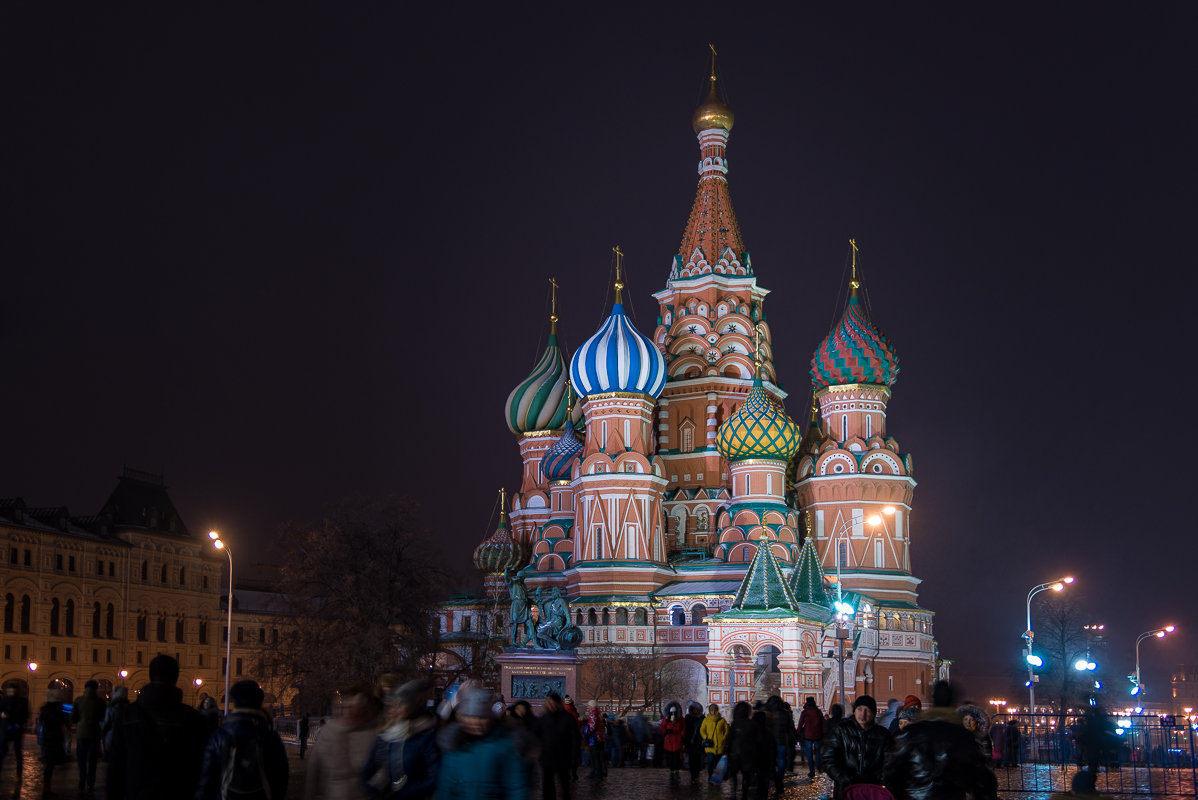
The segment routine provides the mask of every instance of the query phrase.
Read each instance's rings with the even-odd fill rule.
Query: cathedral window
[[[616,625],[628,625],[628,613],[626,608],[619,608],[616,610],[615,621]]]
[[[848,543],[843,541],[837,542],[837,567],[843,567],[849,566],[848,549]]]
[[[589,609],[587,616],[587,625],[594,626],[598,625],[598,617],[596,611],[593,609]]]
[[[694,451],[694,436],[695,424],[688,418],[683,421],[679,427],[681,446],[681,451],[685,453],[689,453]]]
[[[692,624],[695,625],[699,625],[703,624],[707,613],[707,609],[704,603],[697,603],[691,608]]]
[[[601,624],[605,626],[610,625],[610,615],[608,609],[603,609],[601,616]]]
[[[634,614],[634,624],[640,626],[644,626],[648,624],[648,617],[646,609],[642,607],[637,609]]]
[[[847,414],[842,415],[841,428],[841,440],[844,441],[848,439],[848,433]]]
[[[673,626],[680,626],[685,624],[685,611],[681,605],[676,605],[671,607],[670,612],[670,624]]]
[[[875,541],[875,567],[881,568],[885,566],[884,553],[884,546],[882,540],[879,539]]]

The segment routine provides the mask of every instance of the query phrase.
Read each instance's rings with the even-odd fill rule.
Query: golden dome
[[[734,115],[731,109],[720,99],[716,89],[716,79],[712,76],[710,90],[705,102],[697,108],[692,118],[693,131],[697,134],[704,130],[719,128],[730,132],[734,123]]]

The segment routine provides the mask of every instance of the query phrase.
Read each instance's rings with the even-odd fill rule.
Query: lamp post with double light
[[[1035,703],[1035,685],[1036,681],[1035,668],[1043,665],[1043,660],[1034,654],[1033,648],[1034,632],[1032,626],[1030,613],[1031,603],[1035,595],[1047,590],[1058,592],[1063,591],[1065,586],[1074,582],[1075,578],[1071,576],[1066,576],[1059,579],[1043,583],[1032,587],[1027,596],[1026,611],[1026,625],[1025,636],[1027,643],[1027,650],[1026,659],[1028,664],[1029,714],[1033,715],[1033,724],[1034,726]]]
[[[836,626],[836,637],[838,645],[837,656],[839,671],[840,698],[842,706],[847,704],[844,676],[845,650],[845,643],[850,636],[851,628],[845,623],[850,623],[855,613],[855,608],[844,600],[842,574],[842,556],[839,542],[843,536],[846,540],[845,554],[847,558],[848,546],[847,534],[850,527],[858,523],[855,517],[844,521],[831,539],[835,554],[837,599],[834,603]],[[876,528],[884,522],[880,514],[871,514],[865,521],[872,528]],[[893,515],[897,512],[894,506],[887,505],[882,510],[885,515]]]
[[[1146,638],[1155,638],[1162,639],[1177,629],[1174,625],[1168,625],[1161,628],[1148,631],[1141,634],[1137,637],[1135,648],[1136,667],[1135,676],[1135,685],[1131,692],[1132,696],[1139,696],[1143,694],[1143,687],[1141,682],[1140,661],[1140,645]]]
[[[213,544],[216,549],[224,551],[228,557],[229,569],[227,603],[226,650],[225,669],[224,710],[226,717],[229,712],[229,681],[231,670],[232,613],[233,603],[233,562],[230,548],[217,531],[209,531],[209,538],[213,540]]]

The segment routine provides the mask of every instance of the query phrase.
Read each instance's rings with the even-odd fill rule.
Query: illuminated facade
[[[505,412],[523,463],[520,490],[513,495],[510,522],[475,551],[493,597],[502,589],[493,553],[505,552],[508,566],[521,566],[530,591],[560,586],[569,598],[572,620],[582,628],[584,669],[587,648],[608,645],[664,651],[694,700],[724,703],[775,692],[794,705],[813,694],[825,705],[868,691],[881,697],[928,696],[938,665],[930,611],[920,607],[909,552],[914,483],[911,460],[887,431],[887,411],[899,364],[893,346],[870,321],[854,274],[844,315],[815,351],[811,371],[815,399],[811,426],[804,434],[786,414],[774,364],[774,342],[763,306],[768,291],[759,285],[729,194],[727,148],[734,114],[719,98],[714,71],[709,94],[692,119],[700,150],[697,194],[664,288],[654,294],[660,310],[651,335],[637,330],[623,313],[618,248],[616,302],[604,324],[567,359],[557,343],[555,306],[549,345],[534,369],[510,394]],[[842,692],[833,604],[837,599],[854,609],[843,660],[846,689]]]

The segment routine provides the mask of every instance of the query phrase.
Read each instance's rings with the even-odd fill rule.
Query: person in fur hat
[[[978,706],[971,704],[966,704],[958,707],[957,711],[960,715],[964,728],[973,735],[980,752],[988,762],[993,758],[993,747],[989,737],[990,723],[988,715]]]

